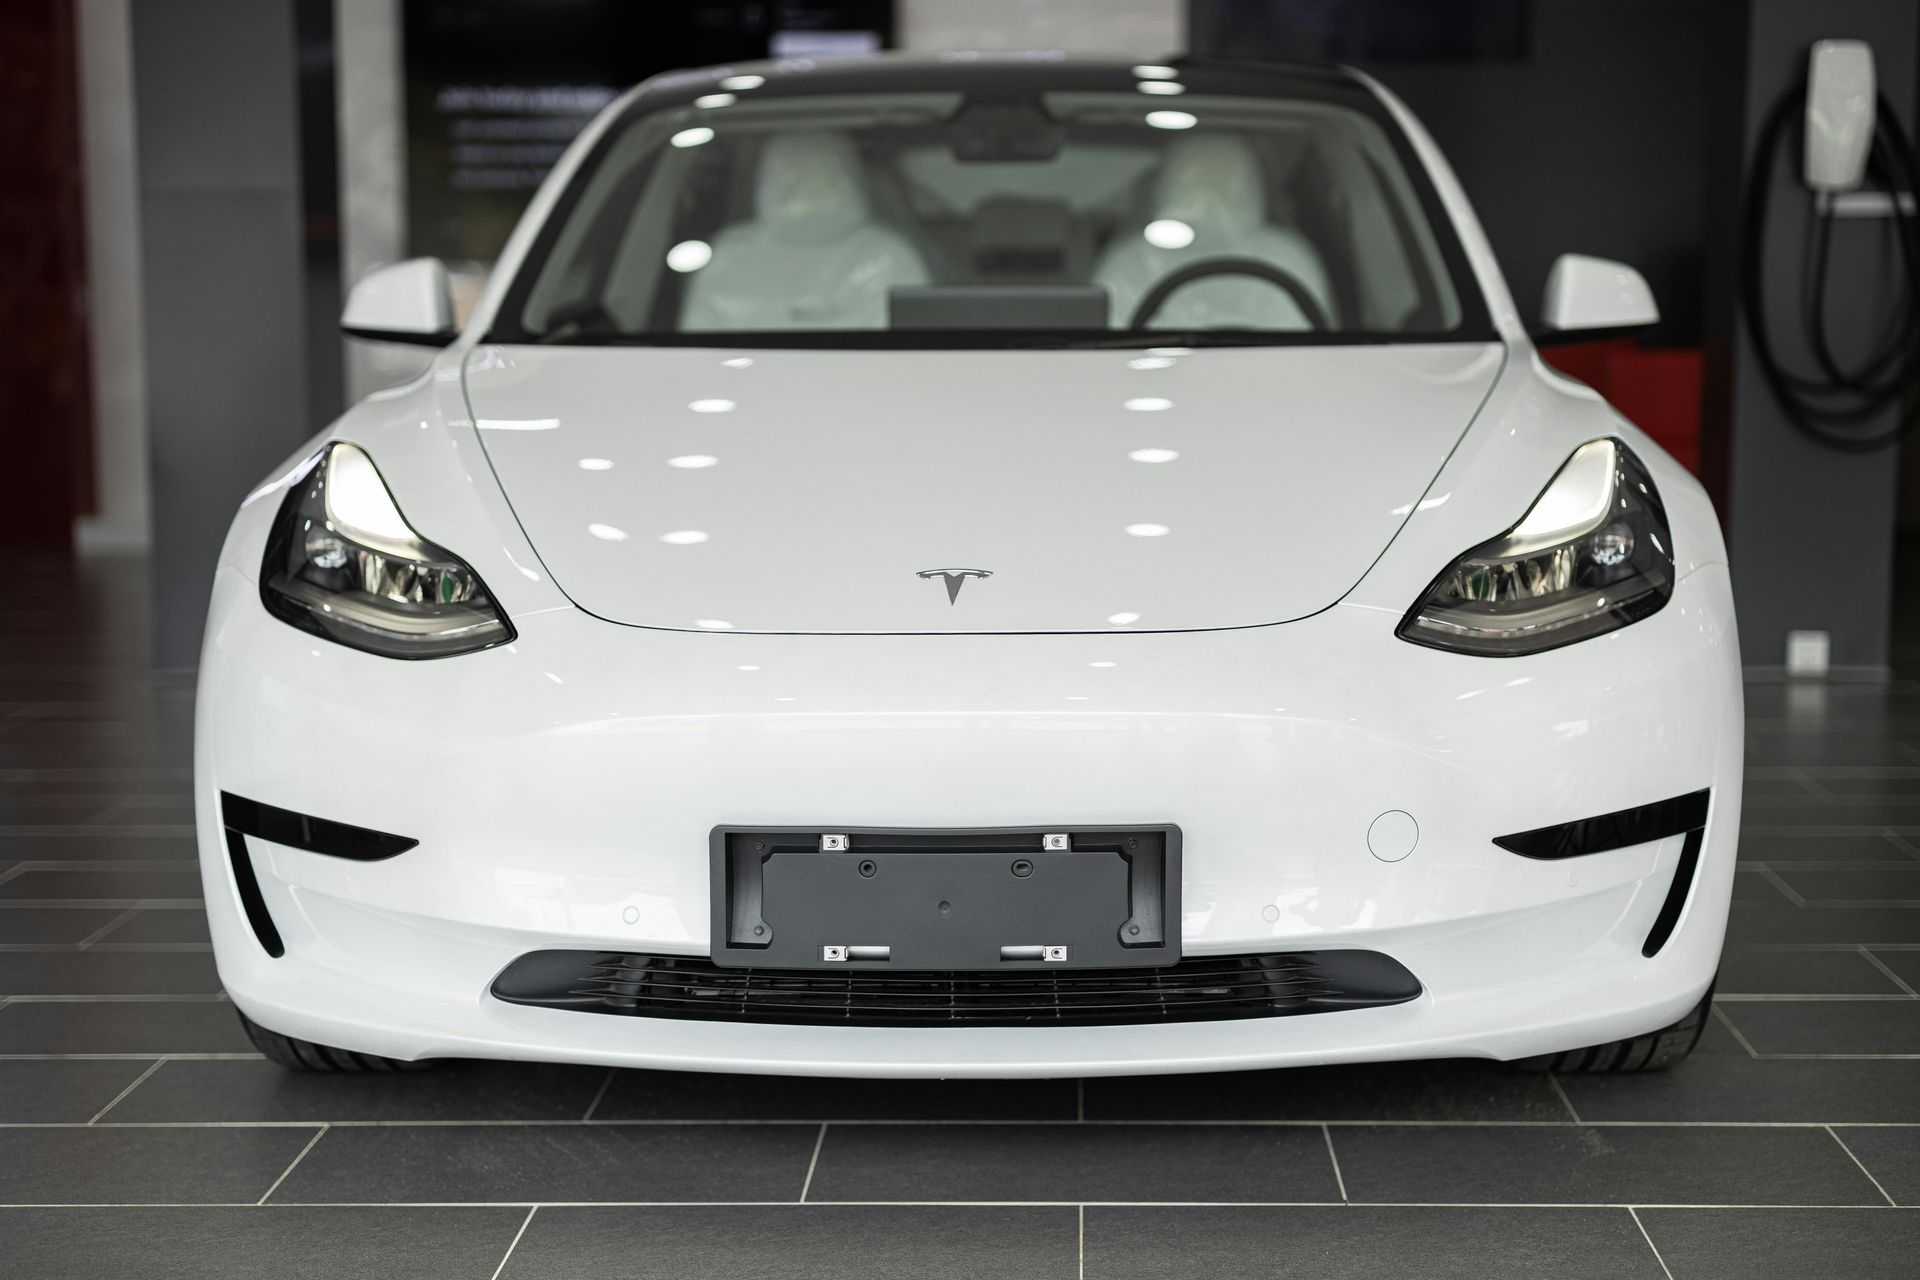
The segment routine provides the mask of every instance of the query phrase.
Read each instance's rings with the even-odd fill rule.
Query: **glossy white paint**
[[[1485,398],[1505,355],[1494,343],[1269,350],[1203,349],[1134,371],[1135,351],[764,351],[731,368],[732,349],[477,348],[465,385],[484,448],[542,563],[577,606],[607,620],[674,629],[723,618],[736,629],[789,632],[1013,632],[1105,629],[1113,613],[1136,612],[1143,630],[1241,626],[1291,620],[1327,607],[1352,587],[1408,518]],[[991,569],[992,580],[954,599],[915,571],[955,564]],[[1144,466],[1129,455],[1146,448],[1176,452],[1172,462]],[[691,455],[717,460],[696,470],[670,464]]]
[[[455,326],[449,273],[439,259],[422,257],[401,261],[371,271],[352,286],[341,316],[341,327],[362,336],[391,335],[402,337],[426,337],[453,332]]]
[[[1504,337],[1499,347],[1211,350],[1135,368],[1143,353],[554,351],[480,344],[491,303],[423,378],[359,404],[262,485],[237,514],[217,572],[198,706],[196,784],[209,916],[223,982],[242,1010],[286,1034],[402,1058],[475,1055],[717,1070],[857,1075],[1030,1075],[1188,1070],[1445,1055],[1513,1058],[1650,1031],[1690,1008],[1716,970],[1735,864],[1743,729],[1737,644],[1719,524],[1697,483],[1592,392],[1539,364],[1452,178],[1434,170]],[[1343,945],[1392,953],[1424,982],[1425,995],[1398,1008],[1232,1023],[1072,1029],[872,1030],[650,1021],[504,1006],[484,994],[495,973],[524,951],[554,946],[706,953],[709,832],[716,823],[955,827],[1175,821],[1185,832],[1183,948],[1192,955]],[[1645,461],[1669,509],[1679,583],[1664,611],[1609,635],[1532,657],[1490,660],[1420,648],[1393,635],[1406,609],[1454,556],[1510,528],[1579,445],[1621,437]],[[471,562],[520,633],[512,645],[452,659],[400,663],[328,644],[267,616],[256,587],[262,546],[292,466],[332,438],[365,448],[416,531]],[[1678,858],[1677,838],[1558,864],[1517,859],[1491,838],[1700,789],[1714,792],[1700,879],[1672,942],[1651,961],[1639,949]],[[288,954],[267,958],[241,916],[217,822],[220,790],[421,840],[387,863],[349,863],[253,841],[253,854]],[[948,606],[941,584],[912,575],[974,559],[997,573]],[[510,247],[500,281],[553,198],[550,183]],[[977,600],[984,626],[953,624]]]
[[[1642,327],[1658,323],[1659,313],[1650,287],[1637,269],[1619,262],[1572,253],[1560,255],[1550,270],[1543,294],[1542,325],[1548,331],[1574,331]]]

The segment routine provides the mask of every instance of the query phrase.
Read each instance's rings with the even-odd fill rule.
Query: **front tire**
[[[262,1027],[236,1010],[250,1041],[270,1061],[289,1070],[320,1073],[373,1073],[424,1070],[434,1064],[430,1061],[410,1062],[331,1047],[289,1037]]]
[[[1664,1070],[1684,1060],[1693,1050],[1702,1035],[1712,1007],[1713,989],[1712,985],[1693,1009],[1673,1024],[1650,1033],[1591,1047],[1576,1049],[1521,1060],[1513,1064],[1523,1070],[1564,1074],[1625,1074]]]

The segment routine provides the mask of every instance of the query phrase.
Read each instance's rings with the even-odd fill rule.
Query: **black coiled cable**
[[[1885,97],[1879,98],[1868,172],[1891,194],[1894,235],[1905,288],[1894,307],[1887,335],[1856,367],[1845,367],[1834,353],[1826,323],[1827,270],[1834,216],[1813,197],[1802,287],[1802,323],[1819,372],[1809,376],[1790,371],[1780,358],[1765,312],[1763,264],[1769,204],[1769,180],[1792,123],[1804,117],[1805,87],[1783,96],[1764,122],[1746,195],[1740,299],[1764,379],[1791,421],[1799,430],[1828,447],[1847,452],[1872,452],[1895,444],[1920,425],[1920,220],[1901,203],[1920,192],[1920,162]],[[1859,425],[1897,404],[1899,411],[1893,428],[1868,434],[1857,432]]]

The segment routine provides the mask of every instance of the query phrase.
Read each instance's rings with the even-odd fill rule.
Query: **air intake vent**
[[[1650,958],[1658,953],[1670,938],[1680,918],[1695,881],[1704,834],[1703,830],[1695,829],[1687,833],[1668,893],[1643,946],[1643,955]]]
[[[509,1003],[652,1018],[799,1025],[890,1026],[1079,1026],[1198,1022],[1297,1015],[1404,1003],[1421,994],[1421,984],[1402,966],[1384,955],[1360,950],[1191,958],[1164,968],[920,972],[777,970],[720,967],[703,958],[577,951],[541,951],[520,958],[494,981],[492,995]]]
[[[237,892],[250,927],[264,950],[272,957],[279,958],[285,953],[284,944],[268,910],[253,867],[243,834],[229,826],[225,832],[231,867]]]

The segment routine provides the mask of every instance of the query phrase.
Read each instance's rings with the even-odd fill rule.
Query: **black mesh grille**
[[[1071,1026],[1193,1022],[1282,1016],[1402,1003],[1420,994],[1419,982],[1400,964],[1375,952],[1341,951],[1191,958],[1162,969],[1015,969],[981,972],[890,972],[878,969],[772,970],[716,967],[709,959],[576,951],[542,951],[519,958],[494,981],[493,995],[511,1003],[654,1018],[806,1025],[893,1026]]]

